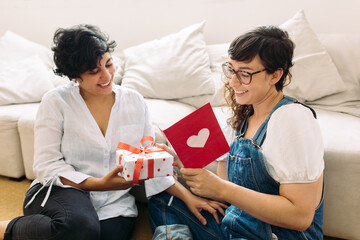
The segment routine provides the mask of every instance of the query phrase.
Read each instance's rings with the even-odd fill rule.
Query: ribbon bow
[[[141,148],[137,148],[125,143],[121,142],[119,142],[118,147],[119,149],[123,149],[131,152],[135,154],[139,154],[141,153],[145,154],[145,153],[149,152],[149,150],[153,144],[154,142],[154,138],[150,136],[145,136],[140,140],[140,144]],[[143,147],[143,143],[147,141],[151,141],[151,143]]]
[[[152,146],[154,142],[154,138],[150,136],[145,136],[140,140],[140,144],[141,148],[137,148],[128,144],[121,142],[119,142],[118,147],[119,149],[123,149],[131,152],[135,154],[138,154],[144,157],[148,157],[148,173],[148,178],[152,178],[154,175],[154,159],[149,157],[152,157],[146,153],[166,151],[165,150],[158,148],[154,148],[150,147]],[[143,158],[139,157],[135,163],[135,167],[134,171],[133,180],[134,184],[139,184],[139,177],[143,163]],[[143,147],[143,143],[147,141],[151,141],[151,143]]]

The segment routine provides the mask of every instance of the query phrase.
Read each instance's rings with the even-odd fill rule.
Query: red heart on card
[[[197,135],[193,135],[188,138],[187,141],[187,145],[190,147],[196,148],[200,148],[204,147],[208,138],[210,134],[210,133],[209,129],[205,128],[202,128]]]

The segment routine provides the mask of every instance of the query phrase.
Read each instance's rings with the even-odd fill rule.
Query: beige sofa
[[[360,193],[359,188],[360,180],[360,71],[358,65],[360,61],[360,34],[314,34],[303,12],[298,12],[294,17],[284,22],[281,26],[288,31],[296,44],[294,75],[293,82],[285,89],[285,93],[304,101],[316,110],[325,146],[325,184],[324,233],[329,236],[350,239],[360,239]],[[226,60],[226,51],[230,41],[217,44],[207,44],[203,35],[207,28],[204,23],[197,23],[162,38],[116,52],[114,58],[118,67],[115,82],[138,91],[145,96],[152,118],[157,142],[166,142],[159,129],[165,129],[207,102],[211,103],[220,125],[224,127],[229,114],[229,109],[223,105],[220,63]],[[38,75],[35,76],[37,83],[21,90],[21,95],[12,93],[0,84],[0,146],[0,175],[18,179],[25,175],[29,179],[37,178],[32,170],[33,156],[33,126],[41,96],[48,90],[65,83],[69,80],[57,77],[49,70],[52,65],[50,49],[23,38],[9,31],[0,40],[0,49],[17,52],[11,56],[13,61],[19,63],[21,58],[25,67],[29,65],[25,60],[29,58]],[[21,72],[19,76],[23,77],[23,82],[34,80],[34,75]],[[1,65],[4,58],[0,50],[0,69],[9,69],[6,64]],[[216,166],[215,161],[209,168],[214,170]],[[27,47],[19,49],[19,45]]]

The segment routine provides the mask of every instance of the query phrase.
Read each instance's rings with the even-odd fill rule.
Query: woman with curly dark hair
[[[92,25],[78,25],[67,29],[58,29],[54,36],[54,61],[56,66],[55,73],[67,77],[72,81],[47,93],[41,101],[35,122],[34,170],[38,178],[32,183],[26,194],[24,202],[24,216],[16,218],[8,222],[1,222],[2,232],[6,228],[5,239],[61,239],[65,240],[130,239],[135,223],[137,212],[134,197],[128,193],[133,184],[117,174],[122,171],[122,167],[116,165],[116,152],[118,142],[125,142],[136,147],[144,136],[154,136],[147,106],[142,96],[135,91],[113,84],[115,68],[111,54],[117,43],[109,40],[108,36]],[[168,187],[175,181],[170,177],[162,180],[157,185]],[[150,182],[147,186],[152,187]]]
[[[231,44],[228,51],[229,59],[222,66],[224,72],[227,102],[234,115],[228,120],[229,128],[230,150],[225,161],[219,161],[217,175],[203,169],[182,168],[181,172],[192,192],[197,195],[229,204],[229,206],[220,222],[209,214],[205,213],[203,221],[187,208],[187,202],[175,197],[169,205],[170,194],[162,193],[151,198],[149,205],[150,218],[153,229],[163,229],[163,225],[182,224],[188,226],[195,239],[314,239],[323,239],[322,223],[323,215],[323,175],[324,165],[323,156],[324,152],[321,134],[315,113],[312,109],[292,98],[284,95],[282,91],[287,81],[291,78],[290,69],[292,65],[294,46],[286,31],[273,26],[264,26],[248,32],[235,39]],[[176,196],[177,191],[173,186],[167,191]]]

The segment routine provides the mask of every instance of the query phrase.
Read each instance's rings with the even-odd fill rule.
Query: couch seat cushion
[[[0,149],[1,153],[0,158],[0,175],[16,178],[21,178],[24,174],[24,169],[21,149],[20,139],[18,131],[18,121],[21,116],[29,112],[37,111],[37,103],[32,104],[20,104],[12,105],[0,106]]]
[[[159,129],[163,130],[169,127],[189,114],[196,110],[195,107],[175,101],[164,100],[156,99],[145,99],[147,103],[152,121],[155,134],[155,138],[157,143],[166,143],[166,140],[164,136]]]

